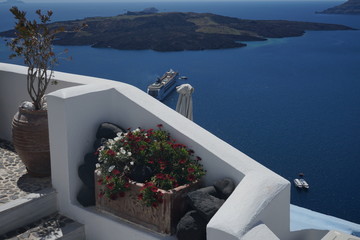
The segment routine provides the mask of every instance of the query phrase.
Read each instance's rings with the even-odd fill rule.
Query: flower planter
[[[163,202],[157,207],[150,207],[143,205],[142,201],[138,200],[139,193],[144,184],[140,183],[131,182],[130,190],[126,192],[124,197],[120,197],[115,200],[111,200],[105,196],[99,198],[99,194],[102,187],[95,183],[96,203],[96,208],[101,211],[108,212],[131,222],[160,233],[170,235],[175,233],[177,224],[181,218],[186,212],[188,209],[188,205],[185,198],[188,192],[193,191],[200,187],[200,181],[189,185],[184,185],[168,191],[161,190],[163,194]],[[95,174],[95,182],[99,179]]]

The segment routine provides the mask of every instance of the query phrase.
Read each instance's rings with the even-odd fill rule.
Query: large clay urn
[[[48,127],[48,123],[47,110],[28,110],[20,107],[18,112],[15,115],[12,122],[12,127],[13,143],[16,151],[22,161],[26,167],[29,174],[34,176],[43,177],[51,175],[50,160],[49,138]]]

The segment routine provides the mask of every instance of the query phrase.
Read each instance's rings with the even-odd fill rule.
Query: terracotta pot
[[[48,130],[48,125],[47,110],[39,110],[33,111],[20,108],[15,115],[12,122],[12,127],[13,143],[16,151],[22,161],[25,165],[29,174],[34,176],[43,177],[51,175],[50,162],[49,135]]]
[[[196,190],[200,187],[201,183],[197,182],[189,185],[184,185],[168,191],[162,190],[163,196],[163,202],[156,208],[143,205],[142,201],[138,200],[139,191],[143,186],[145,184],[139,183],[131,182],[130,190],[125,192],[125,196],[117,198],[116,200],[111,200],[105,196],[100,197],[98,196],[102,187],[97,184],[98,177],[95,173],[95,184],[96,208],[101,211],[110,213],[146,228],[160,233],[170,235],[176,233],[176,227],[179,221],[188,210],[188,204],[185,198],[188,192]]]

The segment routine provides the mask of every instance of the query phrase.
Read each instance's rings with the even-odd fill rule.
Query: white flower
[[[95,172],[97,176],[101,176],[101,170],[97,169],[96,171],[95,169]]]
[[[132,154],[130,151],[126,153],[128,154],[127,155],[130,157]]]
[[[109,146],[110,144],[110,146],[114,145],[115,141],[113,139],[109,139],[107,142]]]
[[[133,166],[134,165],[134,161],[131,161],[130,164],[131,165]]]
[[[100,168],[101,165],[98,163],[96,163],[96,168]]]
[[[115,167],[115,165],[111,165],[108,170],[108,172],[112,172]]]
[[[126,150],[121,147],[120,150],[121,154],[125,155],[126,154]]]
[[[138,128],[134,130],[133,133],[135,133],[140,132],[140,128]]]

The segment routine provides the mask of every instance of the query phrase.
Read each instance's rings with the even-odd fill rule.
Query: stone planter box
[[[176,233],[176,225],[188,210],[188,205],[185,198],[188,192],[196,190],[200,187],[200,182],[189,185],[184,185],[168,191],[161,190],[164,195],[162,204],[155,208],[153,207],[148,207],[142,204],[142,201],[138,200],[138,195],[143,185],[142,183],[138,183],[132,182],[131,185],[130,190],[125,193],[125,197],[118,198],[115,200],[111,200],[104,196],[100,198],[98,195],[102,187],[95,183],[96,208],[101,211],[110,213],[133,223],[138,224],[146,228],[163,234],[170,235]],[[95,181],[97,181],[97,176],[95,176]]]

